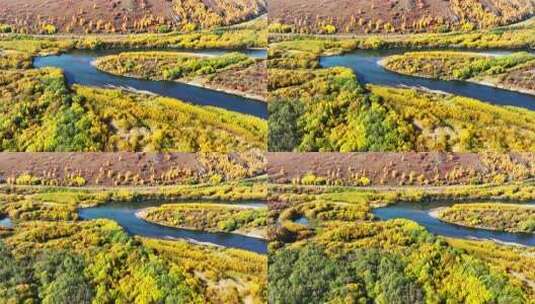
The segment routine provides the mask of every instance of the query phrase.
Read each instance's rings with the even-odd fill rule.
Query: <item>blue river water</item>
[[[78,211],[81,218],[85,220],[100,219],[107,219],[115,221],[125,229],[125,231],[131,235],[136,235],[153,238],[166,239],[170,240],[177,239],[183,239],[200,243],[209,243],[221,246],[241,249],[263,254],[267,253],[267,242],[262,239],[236,234],[228,233],[217,233],[167,227],[145,221],[135,214],[144,209],[170,203],[168,202],[144,202],[142,203],[111,203],[91,208],[83,208]],[[251,207],[261,207],[266,205],[261,202],[244,202],[240,205],[245,205]],[[195,203],[195,201],[180,201],[180,203]]]
[[[408,219],[416,222],[424,227],[430,232],[434,234],[450,237],[468,239],[483,239],[497,241],[501,242],[518,244],[526,246],[535,246],[535,233],[515,233],[489,230],[465,227],[441,221],[430,214],[433,209],[451,206],[456,202],[423,202],[421,203],[400,203],[381,208],[374,209],[373,213],[381,220],[387,220],[401,218]],[[535,204],[534,201],[528,204]]]
[[[158,81],[139,79],[114,75],[99,70],[91,63],[100,57],[130,50],[108,50],[104,51],[73,51],[69,53],[35,58],[33,64],[35,68],[52,67],[63,69],[68,85],[77,84],[89,86],[123,88],[150,92],[159,95],[179,99],[192,104],[213,106],[266,119],[267,115],[267,104],[264,102],[227,93],[172,81]],[[255,58],[265,58],[267,54],[266,50],[255,49],[239,51]],[[182,50],[184,51],[210,55],[221,55],[231,51],[225,50]],[[157,50],[160,51],[183,51],[176,50]]]
[[[463,81],[453,81],[430,79],[421,77],[404,75],[390,71],[382,67],[379,62],[388,56],[403,53],[403,50],[382,50],[380,51],[358,51],[336,56],[325,56],[320,59],[320,63],[322,67],[329,67],[342,66],[352,69],[356,74],[359,82],[363,84],[373,84],[398,87],[419,87],[451,94],[463,96],[498,105],[508,105],[525,108],[531,110],[535,110],[535,96]],[[498,55],[512,53],[509,51],[487,51],[484,53],[490,53]]]

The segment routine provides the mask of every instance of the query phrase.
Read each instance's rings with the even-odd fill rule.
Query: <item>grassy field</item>
[[[388,57],[382,63],[387,69],[404,74],[450,80],[466,80],[484,84],[488,84],[511,90],[534,93],[533,80],[533,72],[535,64],[535,55],[523,52],[498,57],[481,55],[465,52],[412,52],[401,55]]]
[[[267,80],[264,60],[251,58],[241,53],[231,53],[219,56],[205,56],[188,53],[168,52],[135,52],[101,57],[95,63],[98,68],[106,72],[118,75],[155,80],[173,80],[201,85],[208,88],[230,92],[245,96],[252,96],[265,99],[266,91],[265,85]]]
[[[208,203],[204,204],[170,204],[144,210],[139,214],[145,220],[166,226],[204,231],[227,232],[266,237],[267,221],[267,208],[260,209],[250,208],[246,206],[234,206],[211,204]]]
[[[446,32],[461,30],[466,32],[476,28],[486,28],[513,23],[523,20],[531,14],[535,8],[535,3],[528,0],[522,0],[513,2],[496,0],[485,1],[479,0],[457,1],[421,0],[385,1],[361,0],[341,0],[329,2],[314,0],[310,1],[298,0],[293,1],[273,0],[270,4],[270,31],[277,33],[306,33],[313,34],[358,33],[356,34],[385,33]]]
[[[62,188],[37,186],[3,185],[0,190],[0,217],[8,216],[15,223],[13,228],[0,227],[0,272],[10,278],[0,281],[0,298],[10,302],[39,301],[54,303],[69,301],[80,303],[109,302],[128,302],[155,303],[164,301],[195,303],[264,303],[267,292],[267,257],[247,251],[194,244],[183,240],[169,241],[130,236],[115,222],[108,220],[80,221],[77,209],[112,202],[141,202],[147,200],[226,200],[230,203],[245,200],[265,200],[267,187],[261,183],[250,183],[237,181],[219,184],[161,186],[157,187],[146,187]],[[199,203],[196,210],[210,210],[212,205]]]
[[[408,49],[420,49],[424,48],[443,49],[459,48],[464,49],[530,49],[535,45],[535,17],[517,25],[469,31],[465,32],[461,31],[446,33],[389,34],[391,35],[374,34],[355,36],[333,36],[297,34],[275,35],[270,36],[270,50],[304,51],[319,55],[338,54],[360,49],[393,49],[397,48]]]
[[[535,232],[535,208],[526,206],[505,205],[497,204],[464,204],[462,205],[455,205],[446,209],[439,211],[437,215],[441,220],[464,226],[475,227],[492,230],[515,232]]]
[[[507,201],[506,193],[514,189],[531,194],[520,200],[528,201],[533,199],[533,184],[528,182],[502,186],[489,185],[481,187],[463,186],[437,187],[433,188],[387,187],[374,189],[334,186],[304,186],[285,184],[272,184],[269,191],[272,211],[271,222],[279,224],[272,226],[270,248],[272,253],[269,260],[269,300],[274,302],[281,301],[299,302],[304,298],[311,303],[352,300],[415,303],[450,301],[485,303],[505,301],[512,303],[531,303],[535,290],[533,286],[533,249],[528,247],[510,246],[488,241],[476,241],[445,238],[431,234],[415,222],[403,219],[380,221],[370,212],[376,207],[402,202],[418,202],[452,200],[459,202],[464,199],[496,199]],[[308,219],[308,225],[294,221],[303,216]],[[313,298],[308,296],[313,289],[316,293]]]

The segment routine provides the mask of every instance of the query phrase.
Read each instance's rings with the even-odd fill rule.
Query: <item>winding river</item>
[[[111,203],[91,208],[85,208],[79,209],[79,214],[81,218],[85,220],[100,219],[107,219],[115,221],[125,229],[125,231],[131,235],[138,235],[146,237],[164,239],[183,239],[197,243],[206,243],[224,247],[228,247],[241,249],[263,254],[267,253],[267,243],[265,240],[232,233],[219,233],[182,229],[167,227],[145,221],[135,215],[144,208],[156,207],[170,202],[143,202],[141,203]],[[243,202],[234,206],[245,206],[254,208],[263,207],[266,205],[259,202]],[[180,203],[195,203],[195,201],[180,201]]]
[[[535,110],[535,96],[479,84],[472,83],[464,81],[454,81],[438,80],[414,76],[402,75],[388,70],[382,67],[379,62],[388,56],[404,53],[409,50],[381,50],[379,51],[358,51],[336,56],[325,56],[320,59],[320,63],[322,67],[330,67],[341,66],[349,68],[355,72],[360,83],[367,84],[367,83],[381,85],[397,87],[419,87],[472,98],[499,105],[510,105]],[[487,51],[484,53],[491,53],[495,55],[500,55],[512,53],[509,51]]]
[[[107,50],[105,51],[74,51],[64,54],[48,56],[36,57],[33,63],[35,68],[52,67],[63,69],[68,85],[77,84],[88,86],[105,87],[115,87],[148,92],[163,96],[179,99],[183,101],[195,104],[213,106],[262,118],[267,119],[267,104],[264,102],[205,88],[172,81],[154,81],[114,75],[99,70],[91,63],[99,57],[115,54],[126,51],[151,51],[149,50]],[[157,51],[182,51],[210,55],[221,55],[232,51],[224,50],[183,50],[179,49],[169,50],[158,49]],[[241,50],[240,52],[255,58],[265,58],[267,54],[266,50]]]
[[[438,218],[432,216],[431,212],[436,209],[451,206],[456,202],[423,202],[421,203],[400,203],[381,208],[374,209],[373,213],[381,220],[387,220],[401,218],[412,220],[423,226],[431,233],[448,237],[468,239],[482,239],[491,240],[504,243],[517,244],[527,246],[535,246],[535,233],[517,233],[487,230],[483,229],[465,227],[440,221]],[[528,204],[535,204],[535,201]]]

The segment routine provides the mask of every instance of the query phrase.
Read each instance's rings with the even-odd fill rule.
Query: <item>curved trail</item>
[[[387,220],[401,218],[412,220],[423,226],[431,233],[448,237],[468,239],[476,239],[491,240],[497,242],[508,244],[514,244],[526,246],[535,246],[535,233],[518,233],[488,230],[484,229],[466,227],[441,221],[434,215],[437,209],[451,206],[460,202],[449,202],[433,202],[411,203],[402,203],[374,209],[372,213],[382,220]],[[534,201],[522,205],[535,205]]]
[[[415,76],[403,75],[387,70],[378,63],[388,56],[403,53],[410,50],[382,50],[380,51],[357,51],[341,55],[333,56],[324,56],[320,58],[320,63],[322,67],[329,67],[342,66],[352,69],[356,74],[359,82],[363,84],[373,84],[396,87],[411,87],[422,88],[475,99],[486,102],[498,105],[507,105],[525,108],[531,110],[535,110],[535,96],[517,92],[479,84],[463,81],[451,81],[431,79]],[[507,51],[490,52],[494,55],[501,55],[511,53]],[[480,51],[483,53],[489,53],[489,51]]]
[[[35,68],[54,67],[62,69],[69,85],[76,84],[108,88],[122,88],[134,91],[139,91],[177,99],[194,104],[217,107],[262,118],[267,120],[267,104],[264,102],[227,93],[173,81],[159,81],[139,79],[123,76],[112,75],[99,70],[92,64],[98,57],[129,51],[151,51],[140,49],[127,50],[87,51],[75,51],[64,54],[48,56],[36,57],[33,64]],[[159,49],[154,51],[192,52],[205,55],[221,55],[231,51],[225,50],[197,50],[193,51],[180,49],[166,50]],[[266,50],[240,50],[245,54],[255,58],[266,58]]]

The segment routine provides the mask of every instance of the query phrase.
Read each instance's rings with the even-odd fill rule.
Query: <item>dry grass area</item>
[[[489,182],[502,183],[509,180],[523,180],[535,176],[535,154],[531,153],[500,154],[488,153],[477,154],[472,153],[267,153],[268,173],[272,182],[277,183],[302,182],[313,178],[316,185],[319,180],[324,184],[356,184],[369,186],[388,185],[392,186],[405,185],[426,185],[467,184]]]
[[[53,34],[57,32],[68,33],[111,33],[144,32],[148,31],[167,32],[173,30],[193,31],[199,28],[210,28],[216,26],[230,25],[249,20],[264,13],[266,9],[265,0],[242,0],[238,1],[222,0],[90,0],[16,0],[0,0],[0,24],[12,25],[13,31],[32,33]]]
[[[33,180],[35,184],[45,184],[68,185],[67,181],[81,178],[85,186],[152,185],[159,185],[183,183],[193,183],[209,180],[213,182],[221,182],[225,180],[238,180],[259,175],[265,173],[265,160],[263,154],[257,150],[244,153],[225,154],[213,153],[204,154],[182,153],[30,153],[6,153],[0,154],[0,177],[2,183],[26,180]]]
[[[258,61],[254,64],[249,66],[244,69],[239,67],[233,68],[220,72],[208,77],[208,79],[200,80],[200,82],[211,88],[227,91],[261,100],[267,100],[267,83],[268,79],[267,75],[266,60]]]
[[[289,25],[297,32],[330,33],[338,32],[373,33],[446,31],[460,29],[484,28],[516,22],[534,13],[535,5],[534,0],[519,0],[515,1],[497,0],[453,0],[449,1],[439,0],[338,0],[334,1],[312,0],[270,0],[269,5],[271,22]]]

